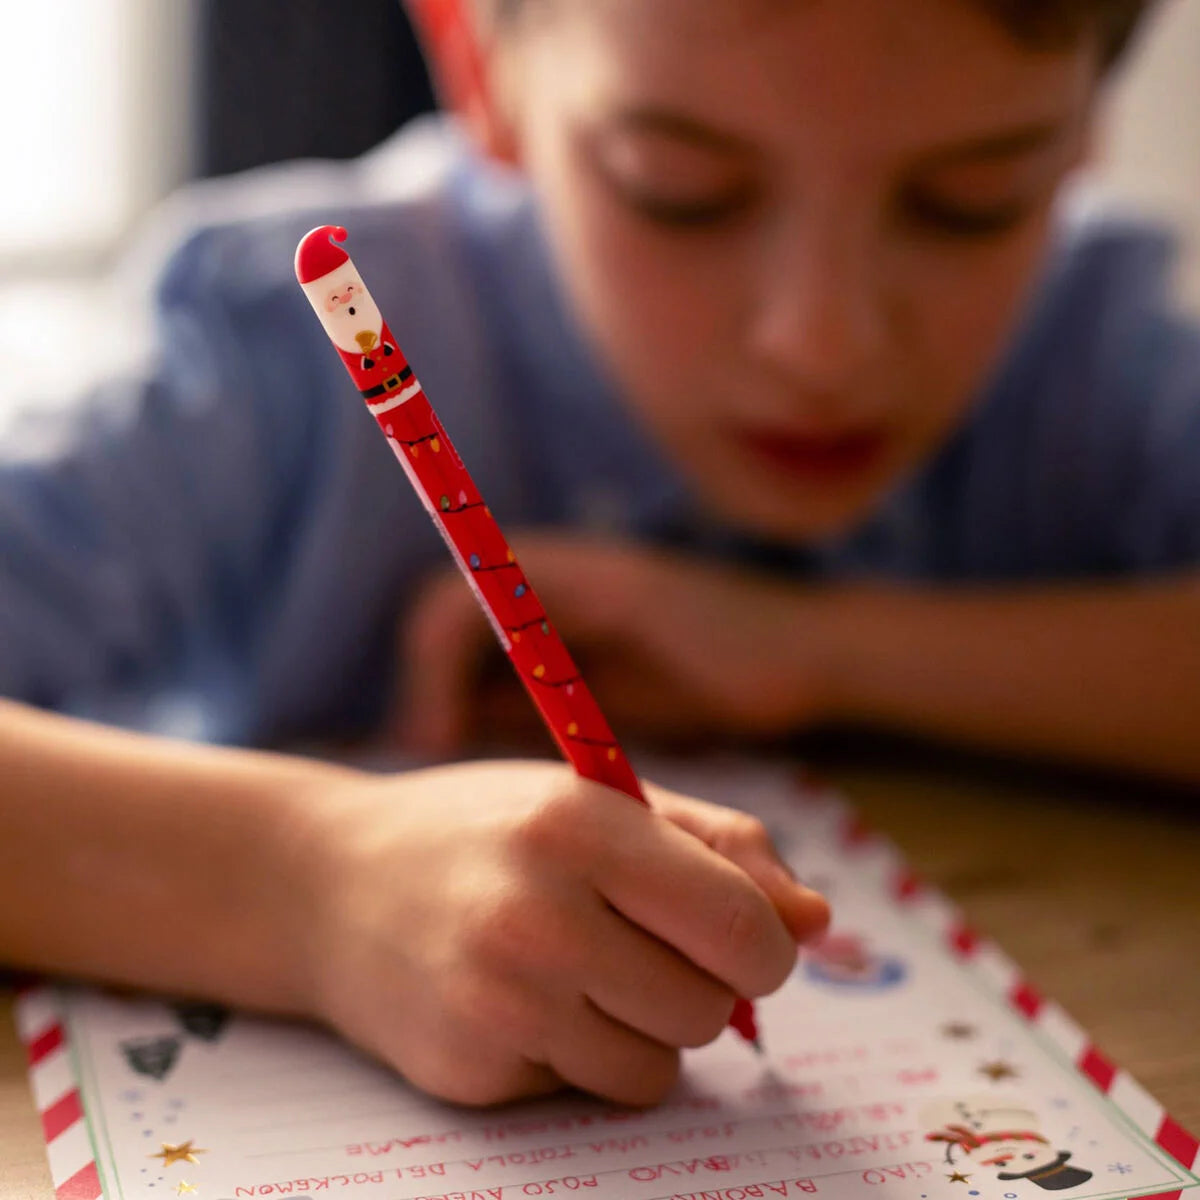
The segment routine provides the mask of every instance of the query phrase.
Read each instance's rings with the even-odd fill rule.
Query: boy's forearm
[[[292,931],[302,926],[300,867],[290,842],[300,804],[326,780],[333,785],[349,774],[341,769],[281,756],[205,748],[122,733],[0,702],[0,963],[208,996],[243,1005],[283,1011],[303,1010],[303,964]]]
[[[826,712],[833,720],[887,727],[997,749],[1147,771],[1200,781],[1200,578],[1180,578],[1134,583],[995,589],[907,589],[892,587],[839,589],[822,598],[831,682]]]

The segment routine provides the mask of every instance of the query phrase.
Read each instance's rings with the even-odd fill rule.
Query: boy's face
[[[765,534],[804,540],[848,529],[948,436],[1003,348],[1045,248],[1054,189],[1082,153],[1098,70],[1093,46],[1041,54],[1021,47],[967,0],[553,0],[502,44],[495,67],[508,81],[509,136],[540,194],[565,281],[587,328],[636,411],[717,512]]]

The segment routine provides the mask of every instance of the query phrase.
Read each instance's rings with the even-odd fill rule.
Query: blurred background
[[[5,5],[5,37],[0,45],[0,73],[9,101],[0,114],[0,160],[9,165],[0,198],[0,400],[19,389],[51,386],[63,321],[84,332],[98,305],[93,281],[118,254],[141,216],[171,190],[191,179],[223,175],[264,163],[305,156],[345,157],[359,153],[432,104],[427,76],[397,0],[56,0],[50,5]],[[1117,196],[1164,218],[1179,231],[1185,250],[1177,283],[1183,302],[1200,315],[1200,0],[1165,0],[1115,84],[1094,174]]]

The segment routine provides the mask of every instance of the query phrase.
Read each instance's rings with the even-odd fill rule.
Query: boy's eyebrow
[[[989,160],[1012,157],[1048,147],[1061,139],[1067,131],[1066,122],[1049,119],[1030,123],[997,133],[987,134],[925,152],[920,156],[924,165],[935,166],[953,162]]]
[[[936,167],[953,163],[988,161],[1012,157],[1046,148],[1061,140],[1067,131],[1069,123],[1061,119],[1047,118],[1026,123],[1000,132],[984,134],[924,151],[919,155],[923,166]],[[624,108],[614,115],[613,124],[621,129],[675,138],[707,150],[727,154],[746,154],[753,151],[752,145],[735,134],[722,131],[680,112],[648,106]]]
[[[613,124],[633,132],[662,135],[686,141],[701,148],[726,153],[746,153],[750,148],[749,144],[735,135],[718,130],[687,115],[669,110],[652,107],[635,107],[619,110],[613,118]]]

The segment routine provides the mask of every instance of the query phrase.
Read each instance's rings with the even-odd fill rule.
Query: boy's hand
[[[676,1078],[680,1048],[705,1044],[724,1030],[737,994],[756,998],[779,987],[793,967],[798,942],[822,932],[829,918],[824,899],[793,881],[758,822],[743,814],[650,788],[652,810],[553,764],[508,762],[449,767],[357,783],[323,799],[301,839],[309,902],[300,906],[314,1012],[434,1095],[466,1104],[494,1103],[573,1085],[617,1101],[643,1105],[663,1098]]]
[[[519,561],[613,726],[622,734],[669,739],[732,736],[783,736],[820,716],[828,689],[824,639],[818,626],[826,611],[819,595],[745,570],[611,541],[532,536],[517,541]],[[446,756],[484,733],[491,739],[498,729],[528,729],[538,719],[531,705],[512,701],[519,686],[506,663],[491,684],[482,682],[485,665],[502,657],[476,601],[457,571],[448,568],[429,582],[406,621],[400,637],[401,683],[394,726],[402,743],[422,753]]]

